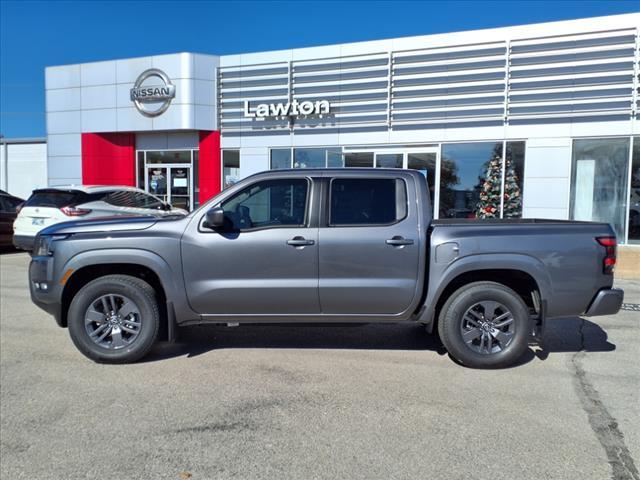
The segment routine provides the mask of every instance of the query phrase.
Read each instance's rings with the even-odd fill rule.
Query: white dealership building
[[[387,167],[419,169],[432,190],[436,217],[529,217],[610,221],[622,243],[640,243],[639,13],[538,24],[305,48],[222,56],[184,53],[48,67],[46,71],[47,171],[48,184],[93,183],[138,185],[190,210],[233,182],[259,171],[278,168],[339,167]],[[215,45],[202,47],[215,53]]]

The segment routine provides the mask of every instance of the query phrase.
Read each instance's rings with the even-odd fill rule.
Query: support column
[[[199,203],[203,204],[221,191],[222,173],[220,142],[220,131],[200,131],[198,176],[199,182]]]

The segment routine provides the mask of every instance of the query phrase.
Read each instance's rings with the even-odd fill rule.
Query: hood
[[[48,227],[38,233],[42,235],[65,234],[103,232],[110,232],[140,230],[147,229],[159,221],[165,221],[174,219],[177,217],[170,217],[163,219],[153,216],[120,216],[103,217],[93,219],[69,221],[55,224]]]

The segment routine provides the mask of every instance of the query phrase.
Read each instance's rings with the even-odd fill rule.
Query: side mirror
[[[165,211],[169,211],[172,210],[172,206],[171,205],[167,203],[163,203],[162,209]]]
[[[205,221],[203,226],[213,229],[218,228],[224,226],[225,221],[225,217],[224,210],[218,207],[216,208],[212,208],[208,210],[205,217]]]

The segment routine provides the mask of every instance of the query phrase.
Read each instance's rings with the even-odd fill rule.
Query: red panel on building
[[[135,156],[135,133],[82,133],[82,180],[85,185],[119,185],[136,186]]]
[[[221,170],[220,131],[200,131],[199,154],[199,201],[201,205],[221,191],[221,185],[222,179]]]

